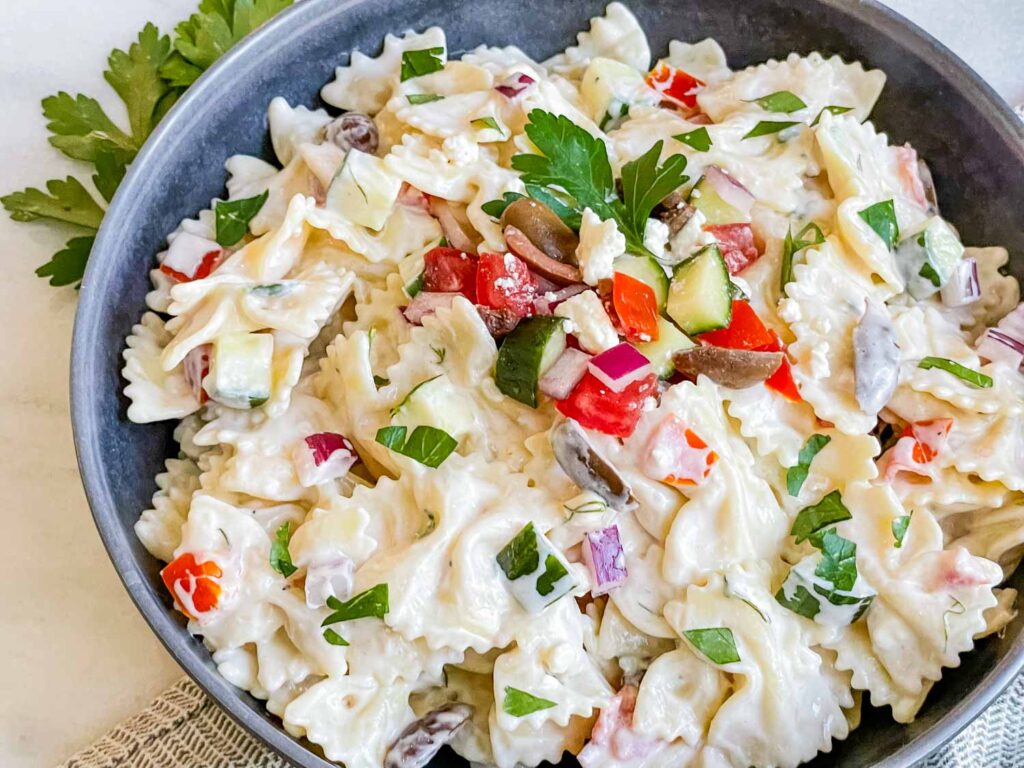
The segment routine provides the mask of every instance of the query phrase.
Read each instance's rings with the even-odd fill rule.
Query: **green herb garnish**
[[[825,106],[818,114],[810,125],[815,126],[819,123],[823,114],[827,112],[834,115],[837,115],[852,111],[852,107],[837,106],[831,105],[829,106]]]
[[[576,514],[581,513],[585,514],[596,513],[602,513],[606,511],[608,507],[605,501],[598,499],[594,499],[580,504],[575,507],[571,507],[563,504],[563,508],[570,513],[568,520]]]
[[[348,646],[349,644],[343,637],[334,630],[330,628],[328,628],[323,631],[323,638],[330,644],[337,646]]]
[[[405,287],[405,293],[411,298],[413,298],[422,291],[424,283],[424,276],[422,272],[408,284]]]
[[[775,596],[776,601],[790,610],[806,618],[813,620],[821,610],[821,605],[817,598],[803,585],[797,585],[792,598],[786,596],[785,587],[780,587]]]
[[[875,204],[857,213],[882,240],[890,252],[899,238],[899,229],[894,206],[894,201],[890,199]]]
[[[783,90],[758,98],[746,100],[749,103],[756,103],[766,111],[776,113],[783,113],[788,114],[807,107],[806,103],[796,95],[789,91]]]
[[[715,664],[726,664],[742,660],[738,653],[733,634],[730,628],[721,627],[719,628],[706,628],[687,630],[682,633],[694,647]]]
[[[346,601],[342,601],[333,596],[328,597],[327,605],[333,612],[322,622],[321,627],[344,621],[349,621],[369,617],[382,618],[389,612],[389,592],[387,583],[381,583],[353,597]]]
[[[796,544],[809,539],[817,546],[821,539],[821,531],[839,522],[850,519],[852,515],[843,503],[839,491],[835,490],[828,494],[817,503],[804,508],[798,513],[790,533],[796,538]]]
[[[810,465],[815,456],[830,442],[831,437],[820,434],[814,434],[806,442],[798,454],[798,464],[787,469],[787,489],[790,496],[798,496],[803,485],[808,475]]]
[[[408,94],[407,99],[408,103],[412,105],[418,105],[435,102],[443,99],[445,97],[438,94]]]
[[[843,591],[851,591],[857,579],[856,556],[856,544],[844,538],[831,529],[826,529],[822,537],[820,549],[823,556],[815,570],[815,574],[826,581],[831,582],[835,589]]]
[[[482,129],[490,129],[504,135],[504,131],[503,130],[494,117],[487,116],[487,117],[478,118],[471,121],[472,126]]]
[[[511,540],[503,547],[495,558],[507,578],[512,581],[535,572],[539,566],[539,557],[536,532],[531,521]]]
[[[227,247],[237,244],[243,238],[248,230],[249,222],[257,215],[269,196],[269,192],[265,191],[261,194],[253,197],[229,201],[218,201],[214,207],[216,230],[216,242],[222,246]]]
[[[292,0],[203,0],[197,12],[176,27],[174,37],[162,35],[154,24],[146,24],[127,51],[116,49],[110,54],[104,77],[124,104],[128,128],[122,128],[107,115],[96,99],[82,94],[74,95],[63,92],[43,99],[42,105],[52,145],[68,156],[94,165],[92,179],[103,200],[109,202],[125,175],[125,171],[154,128],[185,90],[231,46],[279,11],[290,5]],[[32,187],[0,198],[14,221],[60,222],[82,228],[86,232],[75,236],[35,273],[55,286],[79,284],[105,209],[76,178],[47,181],[45,192]]]
[[[954,361],[944,358],[928,356],[922,359],[918,364],[918,368],[925,370],[935,368],[945,371],[979,388],[991,388],[994,382],[990,376],[966,367]]]
[[[551,593],[554,589],[556,583],[565,576],[568,575],[568,571],[560,560],[554,554],[549,554],[545,560],[545,571],[538,577],[536,587],[538,594],[545,596]]]
[[[458,441],[441,429],[422,425],[416,427],[406,440],[407,430],[406,426],[392,426],[379,429],[375,438],[377,442],[394,451],[429,467],[436,468],[458,447]]]
[[[427,49],[403,51],[401,61],[401,69],[400,78],[402,82],[412,78],[432,73],[444,69],[444,62],[441,57],[446,53],[443,47],[435,47]]]
[[[542,698],[506,685],[504,691],[503,712],[515,717],[522,717],[532,713],[557,706],[555,702]]]
[[[746,139],[770,135],[784,130],[798,124],[798,121],[759,121],[749,132],[741,138]]]
[[[501,200],[491,200],[481,205],[481,209],[487,214],[496,220],[500,219],[507,207],[517,200],[525,198],[525,195],[514,192],[504,192]]]
[[[297,569],[292,561],[288,547],[291,535],[290,525],[286,522],[277,529],[270,551],[269,561],[272,568],[286,578],[290,577]]]
[[[703,126],[699,128],[686,133],[677,134],[671,137],[681,142],[700,152],[707,152],[713,144],[707,128]]]
[[[926,261],[923,264],[919,272],[919,276],[928,280],[936,287],[941,287],[942,283],[940,275],[935,270],[930,263]]]
[[[786,285],[793,280],[793,260],[796,253],[808,247],[819,245],[825,242],[824,234],[817,224],[810,222],[801,229],[795,238],[790,227],[784,240],[780,278],[780,290],[784,290]]]
[[[895,542],[894,546],[898,549],[902,547],[905,536],[911,521],[911,515],[904,515],[894,519],[891,524],[891,529]]]

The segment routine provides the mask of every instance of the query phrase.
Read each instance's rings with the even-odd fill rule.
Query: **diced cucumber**
[[[496,557],[499,566],[505,575],[508,589],[527,612],[535,614],[539,613],[547,606],[570,593],[576,586],[571,567],[564,555],[544,534],[536,531],[532,523],[528,523],[515,537],[506,544]]]
[[[424,283],[424,275],[422,272],[405,285],[404,289],[407,295],[411,298],[413,298],[422,291]]]
[[[388,170],[383,159],[351,148],[348,153],[342,166],[332,181],[326,197],[325,207],[341,214],[354,223],[379,231],[385,224],[399,195],[402,180]]]
[[[932,217],[924,231],[926,258],[939,277],[942,286],[946,284],[964,255],[964,247],[951,227],[942,219],[938,217]]]
[[[661,379],[669,378],[675,372],[674,357],[676,352],[694,347],[695,343],[681,331],[668,319],[660,317],[658,321],[658,337],[656,341],[636,344],[637,349],[649,360],[654,370]]]
[[[897,265],[906,284],[906,290],[914,298],[920,300],[935,294],[949,279],[963,256],[964,248],[952,228],[940,217],[931,217],[926,224],[900,242],[895,252]]]
[[[670,288],[666,310],[670,318],[687,334],[692,335],[727,327],[731,321],[732,304],[729,274],[721,253],[716,245],[710,245],[676,267]]]
[[[535,408],[538,403],[538,381],[566,348],[566,335],[561,317],[537,316],[523,321],[505,338],[499,351],[495,374],[496,383],[500,391],[518,401]]]
[[[668,297],[669,287],[669,279],[664,269],[657,260],[650,256],[643,255],[639,256],[625,255],[616,259],[613,266],[615,272],[626,274],[650,286],[654,292],[657,300],[659,311],[664,311]]]
[[[603,130],[611,130],[616,120],[628,111],[628,106],[638,100],[644,92],[650,90],[645,87],[644,75],[626,64],[607,58],[599,57],[592,59],[585,72],[580,85],[580,94],[587,113]]]
[[[412,429],[417,426],[431,426],[443,430],[458,440],[472,430],[474,418],[473,412],[461,398],[446,375],[443,374],[422,382],[414,387],[393,411],[392,426],[406,426]]]
[[[706,220],[705,225],[715,225],[750,222],[750,217],[725,201],[708,181],[706,177],[702,177],[694,186],[689,197],[689,204],[702,213]]]
[[[209,372],[204,381],[204,387],[213,400],[233,408],[246,409],[258,407],[268,400],[271,392],[273,351],[274,343],[273,337],[267,333],[233,333],[220,336],[214,340]]]

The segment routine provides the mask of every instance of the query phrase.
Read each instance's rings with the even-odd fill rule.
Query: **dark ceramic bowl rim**
[[[116,265],[115,254],[119,231],[130,226],[142,205],[149,164],[188,120],[193,108],[225,85],[233,70],[249,67],[265,46],[281,47],[299,38],[325,14],[337,14],[371,0],[305,0],[288,9],[234,47],[207,72],[185,94],[150,137],[132,165],[105,216],[88,263],[76,317],[71,356],[71,412],[75,446],[86,495],[105,548],[130,597],[163,645],[193,680],[238,723],[285,758],[308,768],[334,768],[335,764],[321,758],[253,711],[242,699],[239,691],[210,667],[195,663],[190,635],[144,585],[145,578],[126,543],[134,533],[119,523],[106,477],[103,473],[97,423],[87,404],[92,396],[89,387],[94,369],[102,363],[91,353],[100,327],[100,292]],[[878,30],[900,33],[904,47],[927,62],[943,66],[949,80],[970,95],[973,106],[1003,133],[1024,140],[1024,129],[1016,115],[986,82],[942,44],[902,16],[872,0],[815,0],[816,4],[829,6]],[[1008,685],[1024,665],[1024,635],[973,688],[931,728],[878,763],[879,768],[909,768],[958,734]]]

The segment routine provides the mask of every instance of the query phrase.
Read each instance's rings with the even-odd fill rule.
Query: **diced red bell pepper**
[[[657,298],[652,288],[645,283],[629,275],[616,272],[613,279],[613,306],[624,333],[629,341],[642,342],[656,341],[658,337],[658,321],[659,315]]]
[[[676,486],[695,486],[701,484],[709,476],[712,466],[718,459],[717,453],[711,450],[702,438],[690,429],[678,415],[670,414],[653,432],[647,446],[647,457],[644,470],[647,475],[659,481]]]
[[[731,349],[761,351],[776,343],[776,338],[767,328],[747,301],[736,300],[732,301],[732,317],[729,327],[701,334],[697,338],[704,344]]]
[[[477,299],[477,290],[476,285],[478,268],[477,259],[470,255],[455,248],[441,246],[434,248],[424,256],[423,289],[429,292],[458,292],[475,304]]]
[[[646,79],[647,85],[656,91],[663,97],[691,109],[697,106],[696,96],[699,90],[704,86],[703,82],[682,70],[664,64],[660,64],[648,74]]]
[[[497,309],[508,309],[521,318],[531,315],[534,310],[533,301],[537,291],[537,282],[525,263],[513,254],[484,253],[480,255],[476,278],[476,299],[479,304]]]
[[[651,374],[628,385],[619,393],[614,392],[588,371],[567,398],[556,402],[556,407],[562,414],[579,422],[584,428],[591,429],[616,437],[625,438],[632,434],[642,414],[644,401],[656,394],[657,378],[655,374]]]
[[[176,606],[191,619],[198,619],[200,614],[205,614],[217,607],[222,590],[219,580],[223,574],[219,565],[213,560],[198,562],[194,554],[186,551],[162,569],[161,577],[168,590],[174,598]],[[187,599],[189,606],[183,605],[183,598]]]
[[[730,274],[737,274],[743,270],[759,258],[760,254],[755,244],[752,228],[749,223],[731,223],[733,224],[707,225],[702,228],[712,235],[718,243],[728,270]]]
[[[935,419],[908,424],[903,430],[895,444],[883,454],[879,462],[880,470],[886,480],[892,480],[901,470],[924,476],[932,476],[934,471],[930,464],[942,450],[953,424],[953,419]]]
[[[802,402],[803,400],[792,373],[792,368],[789,358],[784,355],[781,365],[772,376],[765,380],[765,386],[781,395],[791,402]],[[754,351],[775,351],[786,352],[785,346],[774,330],[769,331],[773,339],[771,344]]]
[[[191,276],[174,269],[166,264],[161,264],[160,271],[169,276],[177,282],[188,282],[201,279],[208,277],[216,266],[221,255],[222,251],[218,249],[206,253],[197,267],[195,273]]]

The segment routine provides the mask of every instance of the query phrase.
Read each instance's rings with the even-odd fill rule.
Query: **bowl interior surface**
[[[121,373],[124,339],[143,312],[149,272],[168,232],[224,191],[224,159],[239,152],[272,159],[265,118],[269,99],[281,94],[292,104],[321,105],[317,92],[354,48],[376,54],[385,33],[441,25],[453,55],[480,45],[516,45],[538,60],[569,46],[590,17],[602,13],[604,0],[516,0],[452,0],[442,3],[401,0],[304,0],[238,46],[189,92],[165,120],[132,167],[106,217],[86,272],[76,326],[72,364],[73,422],[84,483],[101,535],[129,592],[157,635],[186,670],[239,721],[299,766],[326,768],[333,765],[285,733],[259,702],[220,678],[203,643],[189,636],[158,579],[159,564],[135,538],[132,526],[156,489],[152,478],[177,451],[169,425],[133,425],[126,420]],[[1024,134],[1012,114],[973,73],[924,33],[872,2],[763,0],[636,0],[629,4],[648,34],[654,58],[664,55],[670,38],[694,42],[711,35],[724,47],[733,69],[796,51],[834,53],[886,71],[889,80],[873,118],[895,143],[911,141],[933,169],[943,211],[970,245],[1006,245],[1014,274],[1024,277],[1024,232],[1019,217],[1024,208]],[[956,733],[1010,680],[1024,658],[1023,618],[1018,617],[1000,638],[986,639],[936,686],[918,719],[908,727],[896,725],[885,711],[865,709],[865,724],[812,766],[909,766]],[[442,753],[434,764],[463,764],[452,753]],[[1024,576],[1017,574],[1010,585],[1020,587]]]

